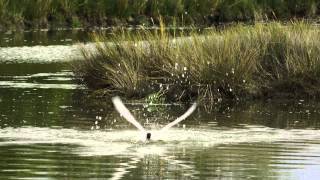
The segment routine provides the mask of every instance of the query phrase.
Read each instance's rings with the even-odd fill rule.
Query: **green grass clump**
[[[133,36],[129,33],[124,32],[120,35],[116,35],[110,39],[106,39],[100,36],[95,36],[97,42],[94,50],[82,49],[84,60],[76,61],[74,70],[77,76],[92,89],[104,89],[107,94],[120,94],[130,97],[144,97],[160,91],[166,99],[186,101],[197,97],[210,102],[218,101],[224,98],[233,99],[238,99],[250,97],[296,97],[305,96],[314,97],[319,96],[319,90],[320,61],[319,57],[320,49],[320,31],[317,27],[301,22],[284,26],[278,23],[262,24],[251,26],[239,25],[222,30],[209,30],[204,33],[195,32],[188,36],[181,34],[179,38],[173,36],[166,32],[163,28],[158,32],[143,31]]]

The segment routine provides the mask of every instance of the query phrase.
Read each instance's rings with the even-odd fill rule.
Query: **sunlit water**
[[[177,105],[147,106],[142,103],[126,103],[128,107],[148,131],[152,132],[152,141],[146,142],[144,136],[130,124],[120,117],[112,106],[110,99],[93,99],[88,96],[88,89],[74,82],[72,73],[59,44],[42,47],[47,50],[38,51],[39,47],[26,47],[22,44],[17,51],[20,57],[14,57],[15,53],[10,52],[16,47],[0,48],[0,179],[38,179],[61,178],[67,179],[86,178],[137,179],[318,179],[320,175],[320,142],[319,121],[320,103],[300,100],[273,102],[240,103],[236,105],[220,104],[214,106],[210,113],[208,107],[201,107],[185,121],[165,132],[158,131],[159,129],[185,112],[189,105]],[[71,49],[74,45],[63,44],[64,48],[73,56]],[[1,54],[7,53],[6,58],[2,58]]]

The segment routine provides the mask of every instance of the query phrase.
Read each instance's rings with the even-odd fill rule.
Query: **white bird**
[[[130,112],[125,106],[122,102],[120,98],[117,96],[112,98],[112,101],[116,109],[127,121],[131,123],[136,127],[143,133],[146,135],[146,139],[149,140],[151,139],[151,133],[146,131],[143,127],[133,116]],[[165,131],[182,121],[192,114],[196,108],[197,104],[198,103],[194,103],[183,115],[178,118],[161,129],[161,131]]]

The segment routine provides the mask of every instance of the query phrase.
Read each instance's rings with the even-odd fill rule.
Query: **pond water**
[[[153,141],[146,143],[141,140],[141,134],[130,124],[120,117],[113,107],[110,99],[93,99],[88,96],[88,90],[74,81],[70,66],[68,61],[69,57],[78,56],[77,47],[73,42],[84,41],[80,38],[73,37],[70,43],[24,44],[12,44],[0,49],[0,179],[41,179],[62,178],[67,179],[86,178],[133,179],[318,179],[320,175],[320,119],[320,103],[302,100],[240,103],[231,105],[227,103],[215,105],[212,110],[207,107],[200,107],[186,120],[166,132],[159,132],[160,128],[185,112],[189,105],[169,105],[147,106],[142,103],[126,102],[126,105],[143,126],[153,131]]]

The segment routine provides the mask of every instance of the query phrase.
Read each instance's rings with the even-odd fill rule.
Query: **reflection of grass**
[[[108,43],[97,43],[95,52],[83,48],[82,50],[85,61],[78,61],[75,70],[77,75],[82,78],[89,87],[96,89],[104,88],[109,93],[121,93],[129,97],[141,97],[164,89],[165,97],[174,100],[187,100],[194,97],[199,96],[206,100],[212,101],[224,98],[238,99],[242,97],[255,96],[283,95],[303,96],[308,95],[315,96],[319,95],[319,88],[320,62],[319,58],[320,48],[320,30],[310,25],[303,23],[297,23],[286,26],[275,23],[265,25],[261,24],[253,26],[244,26],[240,25],[220,31],[212,30],[200,35],[196,32],[187,37],[179,38],[174,38],[162,29],[160,33],[140,32],[135,37],[127,33],[113,37]],[[96,41],[108,41],[98,35]]]
[[[320,6],[318,0],[221,0],[97,0],[95,1],[83,0],[0,0],[0,19],[1,25],[8,26],[45,27],[56,24],[74,26],[85,26],[89,25],[94,26],[120,25],[124,23],[131,24],[150,24],[157,23],[156,19],[162,15],[166,23],[172,24],[177,23],[181,25],[208,24],[230,21],[254,21],[274,19],[287,19],[316,17],[319,13]]]

